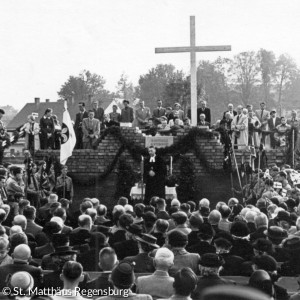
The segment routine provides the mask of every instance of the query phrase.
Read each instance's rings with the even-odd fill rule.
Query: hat
[[[111,275],[111,279],[113,282],[114,286],[118,287],[119,288],[129,288],[134,282],[135,278],[133,265],[127,262],[123,261],[118,264],[112,271]]]
[[[257,264],[258,269],[260,269],[264,270],[268,272],[272,272],[277,270],[277,262],[272,256],[266,255],[259,255],[253,257],[252,261],[256,266]]]
[[[286,231],[282,228],[278,226],[271,226],[266,230],[265,229],[264,234],[269,238],[274,240],[278,240],[282,241],[284,239],[288,237],[288,235]]]
[[[73,254],[77,254],[77,251],[73,250],[73,247],[69,246],[60,246],[62,247],[57,247],[55,250],[55,252],[50,254],[50,256],[60,256]]]
[[[52,235],[52,241],[51,241],[55,249],[56,248],[62,246],[67,246],[70,240],[69,237],[69,235],[60,233],[56,233]]]
[[[147,212],[143,214],[143,218],[146,224],[149,223],[154,224],[156,222],[157,218],[157,216],[151,211],[147,211]]]
[[[246,223],[244,222],[238,221],[234,221],[232,224],[230,231],[231,234],[238,237],[245,237],[249,235],[249,230]]]
[[[181,224],[182,224],[186,222],[188,218],[186,213],[182,211],[177,211],[179,212],[176,212],[171,215],[175,222]]]
[[[272,242],[268,240],[267,240],[264,238],[257,238],[259,239],[255,240],[253,244],[252,243],[253,248],[259,251],[264,252],[268,252],[272,250]]]
[[[297,205],[296,206],[296,201],[294,199],[290,198],[289,199],[285,201],[285,202],[288,207],[288,208],[292,209],[296,207]]]
[[[125,99],[124,98],[123,103],[127,102],[129,105],[129,100]]]
[[[57,222],[51,221],[49,222],[47,222],[44,226],[44,227],[42,231],[47,235],[51,235],[50,236],[56,233],[59,233],[60,232],[62,228],[61,227]]]
[[[168,241],[170,245],[175,247],[175,246],[184,244],[188,242],[188,236],[182,232],[178,230],[174,229],[176,230],[171,231],[168,235]]]
[[[34,284],[34,280],[32,276],[27,272],[23,271],[19,271],[19,272],[14,273],[11,277],[9,282],[12,288],[18,288],[19,293],[21,291],[19,290],[28,291],[33,288]]]
[[[214,231],[211,225],[212,224],[207,223],[203,223],[199,225],[199,229],[198,234],[199,237],[206,240],[212,238],[214,234]]]
[[[176,103],[175,102],[174,107],[177,106],[181,107],[182,106],[178,103]]]
[[[283,247],[285,249],[291,252],[298,251],[300,250],[300,237],[296,236],[291,237],[293,238],[289,238],[284,242]]]
[[[209,267],[216,268],[220,267],[225,263],[224,259],[220,256],[214,253],[206,253],[202,255],[200,259],[199,264],[204,267]]]
[[[276,109],[274,108],[272,109],[271,109],[270,113],[275,112],[276,114]]]
[[[216,246],[217,247],[225,249],[230,249],[230,248],[232,245],[232,243],[228,240],[225,238],[221,237],[216,239],[215,238],[214,243]]]
[[[276,217],[278,222],[283,221],[285,221],[289,223],[290,225],[292,222],[292,220],[290,216],[290,213],[284,210],[280,210],[277,215],[277,217]]]
[[[143,243],[147,244],[155,248],[159,248],[160,247],[156,244],[157,240],[154,236],[150,235],[151,234],[142,233],[141,235],[136,237],[136,240],[142,243]]]
[[[180,206],[181,204],[179,200],[177,199],[173,199],[171,202],[171,206]]]
[[[141,234],[143,230],[142,231],[142,226],[135,223],[134,224],[130,224],[130,225],[126,227],[126,230],[131,233],[135,235],[139,235]]]

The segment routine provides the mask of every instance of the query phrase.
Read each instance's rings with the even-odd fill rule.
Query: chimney
[[[34,98],[35,103],[36,107],[38,107],[40,103],[40,98]]]
[[[50,102],[50,99],[45,99],[45,102],[48,103]]]

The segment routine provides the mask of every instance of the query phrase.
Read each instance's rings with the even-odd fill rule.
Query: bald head
[[[23,215],[17,215],[14,217],[13,224],[13,225],[17,225],[21,227],[24,232],[27,226],[27,220],[25,216]]]
[[[10,279],[10,284],[13,288],[17,288],[21,290],[23,294],[28,292],[33,288],[34,284],[34,280],[32,276],[27,272],[23,271],[19,272],[17,272],[12,275]]]
[[[14,260],[15,261],[19,261],[28,262],[31,257],[31,251],[28,245],[24,244],[19,244],[21,245],[16,246],[12,255]]]

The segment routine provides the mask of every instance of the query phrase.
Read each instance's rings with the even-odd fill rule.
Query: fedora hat
[[[288,235],[286,231],[282,228],[278,226],[271,226],[266,230],[265,229],[264,234],[269,238],[275,240],[282,240],[288,237]]]
[[[73,254],[77,254],[78,252],[72,249],[74,248],[70,246],[60,246],[62,247],[57,247],[55,250],[55,252],[50,254],[50,256],[60,256]]]
[[[145,243],[155,248],[159,248],[160,247],[156,244],[157,240],[154,236],[150,235],[151,234],[142,233],[141,235],[136,237],[136,240],[142,243]]]
[[[283,248],[291,252],[298,251],[300,250],[300,237],[296,236],[291,237],[293,238],[288,238],[283,244]]]
[[[214,253],[205,253],[205,254],[201,256],[201,258],[199,262],[200,265],[204,267],[210,267],[214,268],[221,267],[225,263],[224,259],[220,256]]]

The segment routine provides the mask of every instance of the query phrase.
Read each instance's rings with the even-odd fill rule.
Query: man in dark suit
[[[197,123],[201,122],[200,121],[200,114],[204,114],[205,116],[205,121],[209,123],[210,125],[211,123],[211,114],[210,109],[206,107],[207,104],[205,100],[201,100],[200,102],[200,106],[197,110]]]
[[[233,117],[237,115],[237,113],[233,108],[233,104],[229,103],[228,106],[228,110],[223,113],[223,119],[227,118],[226,117],[226,113],[229,112],[232,120],[233,118]]]
[[[99,107],[98,101],[94,101],[92,105],[93,105],[92,111],[93,110],[95,114],[94,118],[98,119],[101,123],[102,125],[104,118],[104,109],[101,107]]]
[[[76,136],[76,142],[75,149],[83,149],[83,144],[82,139],[83,135],[82,128],[82,122],[84,118],[88,118],[88,112],[86,111],[85,104],[84,102],[79,102],[79,113],[76,114],[76,118],[75,122],[74,129]]]
[[[129,106],[129,100],[124,99],[123,102],[124,107],[121,111],[121,117],[120,122],[127,123],[132,123],[134,119],[133,108]]]
[[[157,109],[156,107],[153,111],[153,115],[152,117],[155,125],[161,124],[160,123],[160,119],[161,117],[166,115],[166,109],[162,107],[162,100],[158,99],[157,102]]]
[[[275,149],[276,145],[276,141],[274,137],[276,127],[281,124],[280,118],[276,116],[276,111],[274,108],[270,113],[270,119],[268,119],[268,122],[269,130],[273,132],[270,134],[271,148]]]
[[[52,117],[53,110],[49,108],[47,108],[44,115],[40,120],[40,131],[41,129],[40,137],[40,141],[41,149],[53,149],[54,145],[54,134],[55,126],[54,121]]]
[[[148,150],[150,156],[145,159],[144,168],[144,182],[146,183],[145,194],[145,203],[149,203],[151,198],[154,196],[157,196],[161,198],[165,198],[165,182],[167,171],[166,165],[162,158],[156,155],[156,149],[151,145]]]
[[[36,208],[32,206],[26,206],[24,209],[23,214],[26,218],[27,220],[27,224],[26,228],[24,232],[27,234],[31,234],[35,237],[38,233],[42,232],[43,227],[42,227],[35,223],[36,213]]]
[[[201,113],[199,117],[198,127],[199,126],[206,126],[210,127],[210,123],[206,121],[206,117],[205,114]]]
[[[20,271],[25,271],[29,273],[33,278],[34,280],[34,286],[36,287],[40,287],[41,285],[43,276],[42,275],[42,269],[28,264],[31,257],[31,251],[28,245],[24,244],[19,244],[14,250],[13,255],[12,253],[13,258],[13,262],[12,264],[8,264],[0,267],[0,288],[2,289],[7,286],[6,281],[8,277],[8,276]]]

